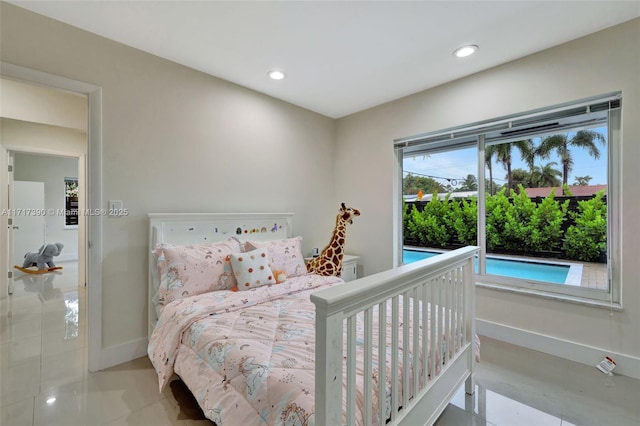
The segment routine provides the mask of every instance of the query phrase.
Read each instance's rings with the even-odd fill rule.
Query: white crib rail
[[[339,425],[345,423],[349,425],[356,424],[356,338],[363,339],[364,354],[362,362],[364,374],[360,385],[363,406],[362,419],[363,424],[405,424],[431,424],[448,403],[449,398],[461,383],[467,379],[467,392],[472,393],[473,348],[475,308],[474,273],[474,258],[480,250],[476,247],[466,247],[457,250],[314,293],[310,299],[316,306],[316,327],[315,424],[320,425]],[[386,377],[385,368],[378,369],[378,400],[374,401],[372,343],[378,344],[377,365],[385,366],[388,360],[386,345],[390,345],[391,377]],[[386,336],[386,327],[378,326],[380,335],[373,336],[372,325],[376,311],[378,324],[386,324],[388,309],[391,310],[391,332]],[[390,380],[391,408],[390,413],[386,411],[387,380]],[[357,336],[356,317],[361,312],[364,331]],[[401,338],[405,349],[399,357],[399,342]],[[343,386],[346,390],[346,404],[343,406]],[[378,408],[373,414],[374,402]],[[436,342],[428,349],[429,342]],[[436,338],[438,329],[442,335]],[[342,360],[345,353],[347,361]]]

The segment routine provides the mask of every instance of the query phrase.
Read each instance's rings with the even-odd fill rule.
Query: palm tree
[[[477,180],[476,176],[472,174],[468,174],[466,178],[463,180],[459,189],[452,191],[454,192],[473,191],[477,191],[478,187]]]
[[[506,194],[509,195],[511,189],[514,189],[511,165],[512,167],[512,147],[516,147],[520,152],[522,160],[531,168],[533,167],[534,153],[533,143],[531,139],[522,140],[495,145],[495,150],[497,157],[497,162],[502,163],[507,171],[507,187]]]
[[[493,195],[495,193],[494,189],[494,185],[492,173],[492,161],[493,157],[496,153],[496,145],[485,146],[485,163],[488,169],[489,175],[489,195]]]
[[[574,185],[583,186],[587,186],[592,178],[591,176],[587,175],[585,176],[575,176],[574,178],[575,180]]]
[[[562,172],[554,168],[557,164],[556,162],[550,162],[543,166],[535,166],[532,170],[532,183],[537,187],[559,187],[561,184],[559,177],[562,176]]]
[[[605,145],[606,141],[603,135],[595,131],[587,130],[580,130],[569,140],[569,134],[558,134],[547,137],[543,139],[535,154],[543,158],[549,158],[550,153],[555,151],[559,157],[563,167],[562,174],[562,183],[566,186],[568,179],[568,175],[573,166],[573,159],[569,147],[572,146],[587,149],[590,156],[597,160],[600,156],[600,152],[595,142],[598,141]]]
[[[534,179],[532,170],[528,171],[521,168],[517,168],[512,170],[512,181],[515,187],[521,185],[525,188],[529,188],[534,186],[533,179]]]

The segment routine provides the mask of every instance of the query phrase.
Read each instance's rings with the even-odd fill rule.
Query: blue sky
[[[421,155],[414,158],[405,158],[403,170],[410,173],[456,179],[463,179],[469,174],[477,175],[477,152],[475,148],[433,154],[427,157]],[[575,181],[575,176],[591,176],[590,185],[607,184],[607,146],[597,143],[600,151],[600,158],[596,160],[589,156],[588,152],[584,149],[571,147],[574,162],[573,170],[569,174],[568,182],[571,186]],[[562,171],[562,166],[558,157],[553,154],[547,159],[536,158],[535,166],[544,166],[550,162],[556,162],[555,169]],[[493,170],[494,181],[499,184],[505,183],[506,171],[500,163]],[[520,158],[519,151],[514,148],[512,169],[521,168],[527,170],[528,168]],[[606,128],[592,129],[606,136]],[[448,184],[446,180],[435,179],[444,184]],[[539,139],[535,138],[534,143],[539,145]]]

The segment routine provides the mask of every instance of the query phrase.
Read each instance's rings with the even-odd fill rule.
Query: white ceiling
[[[330,117],[337,118],[481,71],[640,16],[640,1],[294,1],[55,1],[9,1],[19,6],[153,54],[272,96]],[[477,54],[464,60],[452,56],[453,49],[469,43],[481,46]],[[283,69],[288,77],[280,82],[267,78],[267,71],[273,68]]]

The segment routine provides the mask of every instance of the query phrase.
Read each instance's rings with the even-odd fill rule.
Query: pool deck
[[[586,263],[586,261],[583,265],[583,271],[582,275],[581,286],[586,287],[598,289],[608,289],[607,278],[607,268],[606,264],[598,263]]]

